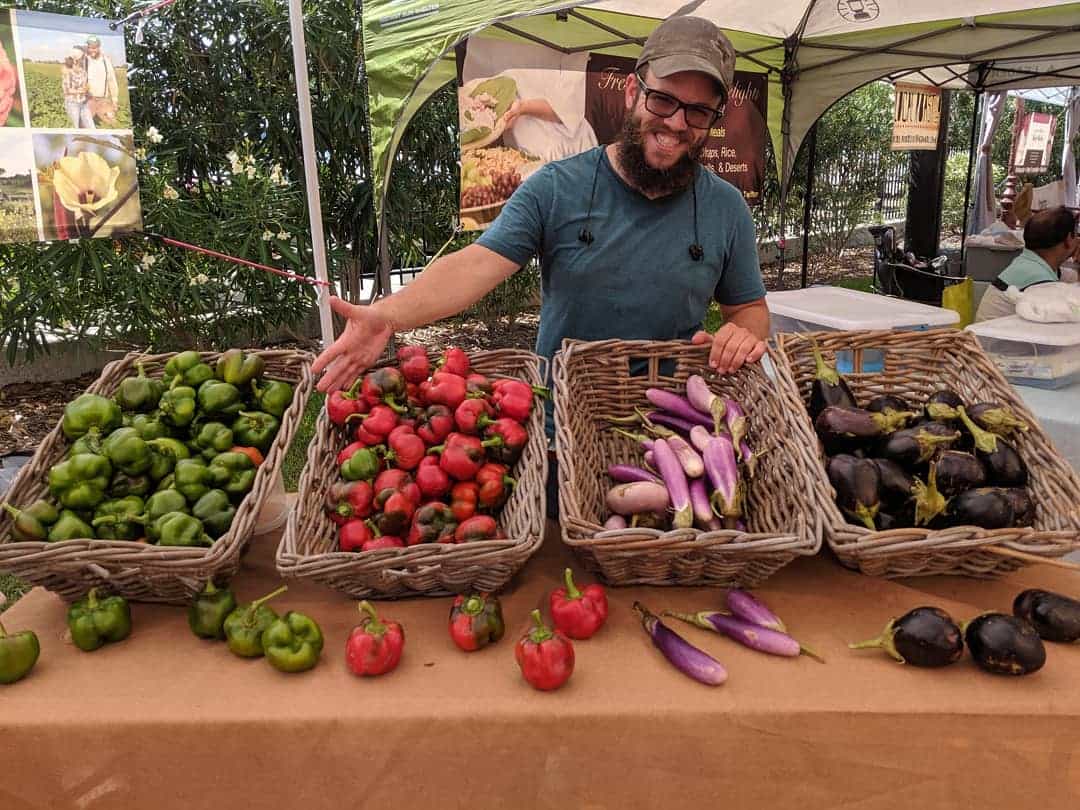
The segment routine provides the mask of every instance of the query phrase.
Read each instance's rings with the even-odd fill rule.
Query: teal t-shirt
[[[1022,291],[1033,284],[1058,281],[1058,275],[1043,258],[1033,251],[1025,248],[999,275],[999,279],[1008,286],[1013,286]]]
[[[738,189],[700,166],[696,176],[698,238],[705,254],[701,261],[693,261],[688,248],[695,243],[693,196],[690,189],[652,201],[625,183],[613,169],[602,146],[567,159],[545,165],[519,187],[491,226],[477,242],[521,266],[539,255],[543,297],[536,352],[550,360],[565,338],[585,340],[622,339],[688,339],[700,328],[711,298],[727,305],[744,304],[766,296],[758,260],[755,227],[749,210]],[[594,175],[596,180],[589,225],[594,241],[587,245],[577,238],[586,221]]]

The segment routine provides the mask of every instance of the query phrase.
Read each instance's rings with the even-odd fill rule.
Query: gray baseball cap
[[[668,18],[655,28],[646,41],[636,63],[636,71],[648,64],[654,75],[662,79],[677,72],[692,71],[704,73],[719,82],[726,96],[732,87],[736,56],[734,48],[730,41],[715,24],[705,18],[682,15]]]
[[[97,36],[89,35],[85,43],[89,46],[101,46],[101,41]]]

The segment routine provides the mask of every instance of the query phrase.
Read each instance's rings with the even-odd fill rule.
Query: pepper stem
[[[213,595],[217,593],[218,589],[216,588],[212,578],[208,579],[205,587],[203,593],[207,595]]]
[[[957,411],[960,418],[973,437],[977,449],[984,453],[994,453],[997,449],[997,436],[993,433],[985,430],[976,425],[967,414],[964,406],[959,406]]]
[[[539,609],[535,609],[530,614],[533,620],[534,626],[529,635],[530,640],[537,645],[547,640],[551,639],[554,635],[544,622],[541,613]]]
[[[462,611],[473,616],[479,615],[484,610],[485,604],[485,600],[480,596],[474,594],[468,597],[462,606]]]
[[[98,591],[97,587],[92,587],[88,593],[87,598],[88,607],[91,609],[96,609],[98,605],[97,592]]]
[[[1,505],[12,517],[16,519],[22,514],[22,510],[20,510],[14,507],[9,503],[6,502]]]
[[[379,619],[376,611],[373,605],[365,599],[358,604],[358,609],[362,616],[366,618],[365,628],[369,633],[379,635],[385,632],[385,626]]]
[[[564,572],[564,581],[566,588],[568,599],[579,599],[582,595],[574,582],[571,568],[567,567]]]
[[[354,382],[343,396],[348,398],[355,399],[358,391],[362,384],[363,376],[358,376]]]
[[[280,595],[288,590],[288,586],[284,585],[274,591],[260,598],[253,601],[249,606],[249,612],[252,613],[260,606],[264,603]]]

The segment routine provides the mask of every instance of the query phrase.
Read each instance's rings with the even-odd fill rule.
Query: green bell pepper
[[[230,451],[218,455],[210,463],[208,469],[215,487],[222,489],[230,495],[239,498],[250,490],[255,480],[256,470],[253,460],[245,453]]]
[[[216,588],[212,580],[208,580],[205,587],[189,608],[188,615],[189,626],[194,634],[200,638],[222,640],[226,638],[224,627],[225,620],[237,607],[235,596],[228,588],[220,589]]]
[[[203,414],[212,415],[233,416],[243,410],[244,406],[240,390],[234,385],[214,379],[204,382],[198,389],[197,400],[199,409]]]
[[[220,422],[209,422],[200,426],[198,431],[193,438],[193,443],[203,457],[209,460],[219,454],[227,451],[234,446],[233,431]]]
[[[58,521],[49,529],[48,542],[57,542],[78,539],[95,539],[95,533],[91,525],[73,510],[65,509],[60,511]]]
[[[122,418],[120,408],[114,401],[98,395],[86,393],[81,395],[66,405],[62,421],[62,431],[69,440],[75,440],[92,431],[104,436],[121,425]]]
[[[0,684],[12,684],[26,676],[33,668],[40,654],[40,643],[34,631],[26,630],[15,633],[9,635],[1,622],[0,625]]]
[[[215,486],[215,476],[205,464],[193,459],[183,459],[177,462],[173,473],[174,477],[173,488],[178,490],[192,505]]]
[[[104,440],[102,447],[104,454],[109,460],[115,469],[130,475],[137,475],[148,471],[151,467],[152,459],[150,449],[146,442],[140,438],[136,430],[130,427],[122,427],[115,430]]]
[[[137,375],[125,378],[120,384],[114,396],[115,400],[121,409],[125,411],[145,412],[155,409],[161,396],[164,392],[165,388],[163,381],[146,376],[144,367],[142,363],[136,363]]]
[[[13,519],[12,532],[15,541],[32,542],[42,542],[47,540],[48,527],[56,523],[59,518],[59,513],[54,505],[46,501],[40,499],[20,510],[7,503],[3,503],[3,508],[10,513]]]
[[[224,630],[229,649],[235,654],[242,657],[259,657],[263,655],[262,636],[264,632],[278,617],[275,611],[264,603],[286,591],[288,586],[282,586],[273,592],[246,605],[237,608],[229,614],[224,623]]]
[[[133,415],[129,420],[125,420],[125,426],[134,428],[140,437],[145,441],[161,438],[166,438],[172,435],[170,427],[163,420],[160,410],[155,410],[148,413],[141,413]]]
[[[320,627],[313,619],[296,611],[289,611],[273,622],[263,633],[262,640],[264,654],[269,663],[281,672],[301,672],[313,668],[319,660],[324,641]]]
[[[93,651],[108,643],[118,642],[128,637],[132,628],[130,609],[126,600],[118,595],[99,599],[96,588],[92,588],[86,598],[73,604],[68,610],[67,619],[73,643],[83,651]]]
[[[189,547],[200,546],[207,547],[213,545],[213,538],[207,535],[200,520],[183,512],[170,512],[157,519],[153,524],[148,536],[155,540],[159,546],[176,546]]]
[[[163,437],[159,439],[148,440],[147,444],[151,452],[151,462],[148,473],[153,480],[161,480],[170,474],[180,460],[190,459],[190,450],[183,443],[176,439]]]
[[[146,501],[144,518],[148,529],[162,516],[172,512],[179,512],[188,513],[189,511],[186,500],[183,495],[174,489],[168,489],[153,493]]]
[[[165,365],[163,375],[163,381],[166,386],[171,387],[175,384],[196,388],[204,382],[214,377],[214,370],[207,364],[202,361],[202,357],[198,352],[190,350],[176,354]]]
[[[200,498],[193,506],[191,512],[194,516],[201,520],[207,533],[216,540],[228,531],[237,511],[230,501],[227,493],[220,489],[212,489]]]
[[[176,385],[165,392],[162,396],[159,407],[166,422],[176,427],[187,427],[195,419],[197,407],[195,388],[184,385]]]
[[[98,538],[118,540],[135,540],[144,535],[145,531],[143,527],[145,504],[142,498],[133,495],[104,502],[95,509],[92,525]]]
[[[153,482],[148,474],[133,476],[117,471],[112,477],[108,491],[109,497],[120,498],[131,495],[144,496],[152,490]]]
[[[109,460],[103,456],[87,454],[72,457],[53,466],[48,472],[48,483],[51,494],[57,497],[61,506],[71,509],[90,510],[105,499],[105,492],[111,479],[112,469]]]
[[[271,414],[259,411],[241,412],[231,426],[235,440],[238,445],[256,447],[266,455],[276,435],[280,425],[279,420]]]
[[[294,392],[291,385],[283,381],[271,380],[260,387],[256,381],[251,381],[251,387],[253,394],[253,401],[257,408],[280,419],[284,414],[292,400]]]
[[[231,349],[221,354],[216,363],[216,375],[217,379],[236,386],[243,386],[261,376],[265,368],[265,361],[261,356],[253,354],[246,354],[239,349]]]
[[[378,474],[380,466],[380,460],[376,452],[371,448],[360,448],[341,464],[339,471],[341,476],[347,481],[372,480]]]
[[[159,481],[155,489],[155,493],[158,492],[171,490],[174,491],[173,486],[175,481],[175,477],[173,473],[169,473],[167,476]]]
[[[104,455],[102,438],[100,434],[95,431],[85,434],[75,441],[67,453],[67,457],[79,455]]]

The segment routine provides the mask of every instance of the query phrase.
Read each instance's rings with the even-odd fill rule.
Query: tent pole
[[[302,144],[306,194],[316,278],[325,283],[318,285],[318,298],[323,346],[328,346],[335,340],[329,300],[330,295],[324,232],[321,211],[321,200],[316,162],[303,16],[301,0],[289,0],[289,18]]]
[[[963,225],[961,233],[961,256],[966,236],[969,212],[970,195],[975,158],[976,134],[980,117],[982,90],[976,90],[974,99],[973,114],[970,136],[967,172],[963,212]]]
[[[801,288],[806,288],[808,283],[809,247],[809,234],[811,226],[814,184],[816,165],[817,122],[815,122],[809,132],[807,176],[804,204],[802,230],[803,230],[802,239]]]

